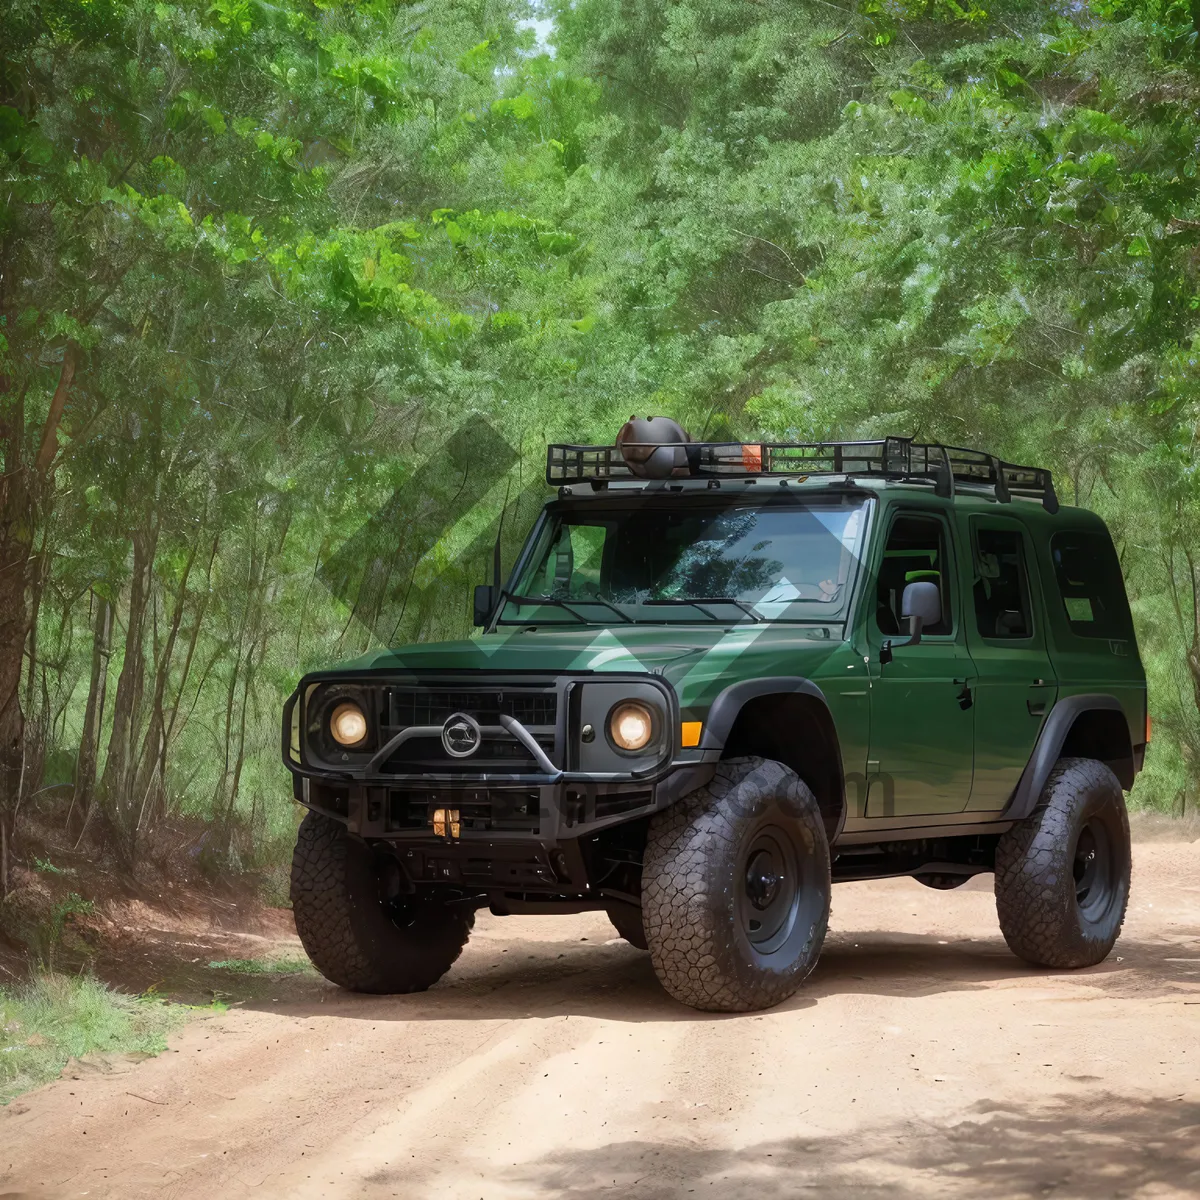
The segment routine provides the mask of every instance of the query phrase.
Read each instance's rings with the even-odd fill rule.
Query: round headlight
[[[613,742],[619,749],[632,752],[643,749],[652,739],[654,728],[652,713],[648,707],[640,702],[627,701],[619,704],[612,710],[609,720],[609,733]]]
[[[330,732],[335,741],[343,746],[352,747],[362,743],[366,738],[368,730],[366,716],[357,704],[350,702],[341,702],[334,708],[330,718]]]

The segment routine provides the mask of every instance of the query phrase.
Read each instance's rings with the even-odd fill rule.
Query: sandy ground
[[[1134,896],[1123,937],[1107,964],[1073,974],[1033,970],[1011,958],[997,930],[989,875],[954,893],[936,893],[907,880],[835,888],[832,933],[811,983],[795,999],[767,1014],[713,1017],[681,1008],[658,989],[648,957],[617,940],[602,916],[482,919],[455,972],[423,996],[383,999],[348,996],[307,975],[265,982],[262,996],[186,1028],[157,1060],[72,1074],[0,1111],[0,1196],[368,1198],[507,1200],[615,1195],[636,1200],[689,1195],[772,1200],[794,1197],[1200,1197],[1200,847],[1199,843],[1136,846]]]

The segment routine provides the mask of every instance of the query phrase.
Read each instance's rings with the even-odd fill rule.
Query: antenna
[[[503,525],[511,488],[511,475],[506,484],[506,489],[504,501],[499,518],[498,528],[493,550],[493,582],[496,594],[498,597],[502,584],[502,548],[501,544]]]

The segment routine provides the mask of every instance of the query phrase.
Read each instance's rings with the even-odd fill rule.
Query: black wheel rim
[[[383,902],[384,910],[388,917],[395,926],[402,929],[409,928],[416,922],[419,910],[418,904],[414,897],[408,896],[396,896]]]
[[[1082,915],[1093,922],[1102,916],[1112,901],[1118,876],[1114,844],[1105,825],[1094,817],[1084,825],[1077,837],[1072,867],[1077,905]]]
[[[757,830],[741,856],[741,865],[735,885],[739,923],[746,937],[758,954],[771,954],[786,943],[796,924],[803,884],[799,860],[792,837],[783,829],[774,825],[767,825]]]

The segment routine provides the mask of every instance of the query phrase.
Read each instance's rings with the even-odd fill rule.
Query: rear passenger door
[[[1056,680],[1047,649],[1044,617],[1036,601],[1043,594],[1033,573],[1036,569],[1029,532],[1017,518],[975,514],[966,520],[973,578],[967,609],[968,640],[976,674],[973,699],[975,718],[975,764],[969,811],[1002,810],[1016,787],[1046,717],[1056,698]]]

